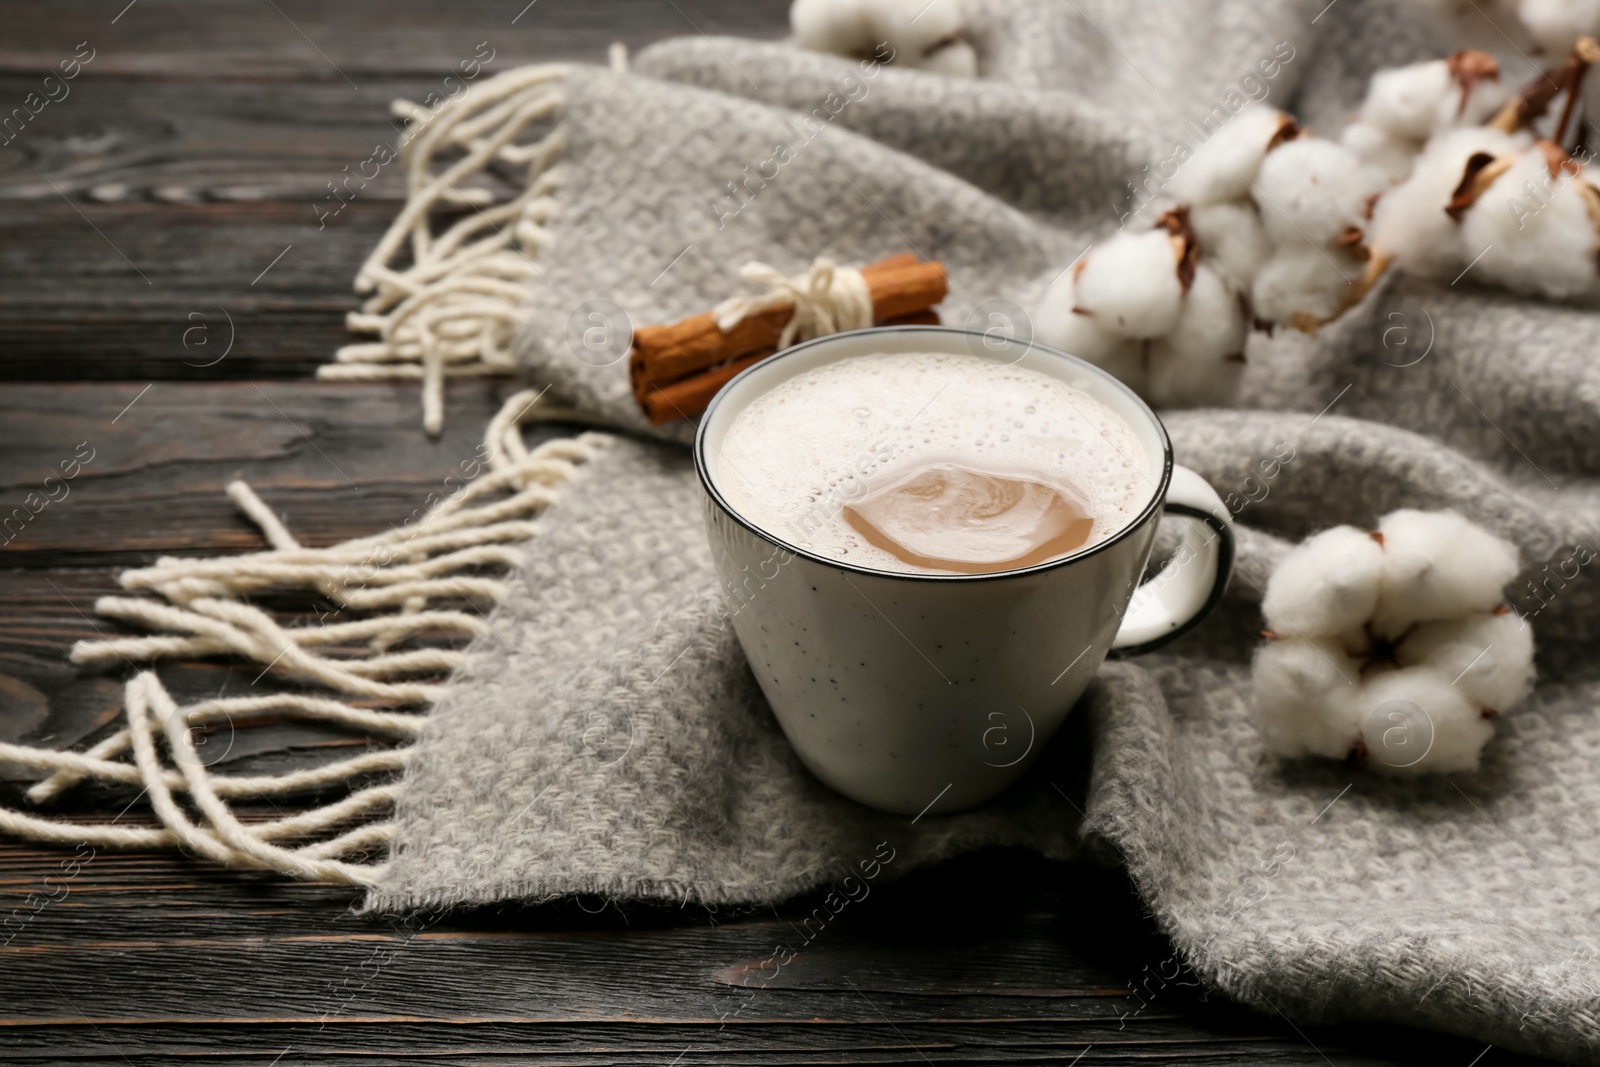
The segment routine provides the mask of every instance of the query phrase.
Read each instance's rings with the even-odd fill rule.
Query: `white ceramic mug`
[[[939,327],[888,327],[830,335],[786,350],[745,370],[717,394],[700,422],[693,452],[706,494],[706,521],[716,570],[730,600],[729,615],[755,676],[800,760],[824,783],[860,802],[892,813],[951,812],[989,799],[1020,777],[1064,721],[1109,652],[1132,653],[1156,648],[1197,624],[1220,599],[1232,569],[1233,543],[1230,513],[1211,487],[1190,470],[1174,465],[1170,440],[1155,413],[1124,384],[1092,364],[1036,343]],[[717,487],[722,444],[736,415],[757,395],[817,366],[863,354],[936,351],[1026,367],[1071,384],[1106,405],[1132,428],[1157,475],[1148,502],[1129,525],[1088,548],[1031,568],[972,575],[905,573],[854,566],[808,552],[735,512]],[[1162,570],[1140,585],[1162,511],[1191,519],[1177,552]]]

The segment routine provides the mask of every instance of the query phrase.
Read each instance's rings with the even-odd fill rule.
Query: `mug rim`
[[[1139,514],[1107,538],[1059,558],[1021,568],[971,574],[942,574],[900,571],[864,566],[827,557],[787,542],[741,515],[720,493],[710,473],[706,455],[706,436],[714,413],[736,383],[777,361],[820,345],[865,334],[922,333],[993,340],[983,332],[940,325],[903,325],[865,328],[828,334],[791,346],[750,365],[722,386],[708,404],[695,431],[692,452],[698,479],[713,503],[727,516],[759,538],[784,551],[828,567],[868,577],[937,582],[975,582],[1018,578],[1042,573],[1087,559],[1131,536],[1162,510],[1171,479],[1175,459],[1169,434],[1157,413],[1130,387],[1110,373],[1088,361],[1032,339],[1005,338],[1010,344],[1023,346],[1023,355],[1035,348],[1105,379],[1131,399],[1151,420],[1162,446],[1162,465],[1155,492]]]

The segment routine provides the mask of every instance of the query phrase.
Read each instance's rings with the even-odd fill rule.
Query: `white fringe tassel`
[[[400,151],[407,167],[408,195],[406,205],[356,276],[356,292],[373,294],[346,320],[350,330],[377,335],[377,340],[343,346],[334,363],[319,368],[319,378],[339,380],[422,379],[425,430],[437,435],[443,423],[443,382],[446,377],[506,374],[514,370],[511,344],[527,317],[521,309],[528,279],[542,274],[534,259],[551,237],[545,225],[555,212],[560,173],[555,164],[564,139],[559,123],[532,143],[517,143],[529,126],[556,115],[564,102],[558,86],[566,68],[558,64],[521,68],[493,77],[432,114],[405,100],[394,101],[393,112],[414,124]],[[496,205],[489,189],[462,185],[498,163],[526,170],[521,194]],[[474,209],[435,234],[435,208]]]
[[[78,642],[70,654],[74,663],[149,662],[165,657],[238,656],[260,663],[266,671],[367,701],[412,708],[437,700],[443,687],[406,679],[408,675],[446,673],[462,661],[460,648],[388,649],[424,633],[465,641],[490,629],[484,610],[430,607],[433,600],[498,602],[507,592],[503,581],[461,571],[517,563],[516,544],[534,535],[537,517],[610,440],[600,433],[547,442],[530,451],[521,440],[520,423],[555,413],[531,390],[512,396],[487,427],[488,470],[412,524],[322,549],[306,549],[243,481],[230,484],[227,493],[273,545],[268,551],[221,559],[168,559],[121,574],[123,588],[156,596],[104,597],[95,606],[100,614],[161,632],[154,635]],[[179,707],[152,670],[143,670],[125,685],[126,727],[81,753],[0,744],[0,762],[52,772],[26,794],[32,803],[45,803],[86,778],[141,786],[161,827],[68,822],[0,808],[0,831],[40,842],[134,848],[180,848],[230,866],[264,869],[306,879],[369,885],[382,871],[382,863],[351,862],[349,858],[386,845],[393,831],[390,821],[368,821],[329,838],[328,832],[389,810],[398,792],[395,781],[361,788],[334,802],[272,822],[241,823],[228,808],[227,799],[279,797],[401,771],[424,720],[416,711],[374,710],[339,698],[291,693],[213,699]],[[282,775],[214,776],[200,759],[191,731],[221,723],[240,729],[254,719],[287,717],[330,723],[402,744]],[[255,592],[298,588],[312,589],[345,609],[384,611],[368,619],[284,626],[243,598]],[[362,655],[333,656],[322,650],[365,641]],[[175,797],[186,794],[198,820]],[[283,842],[323,838],[291,847]]]

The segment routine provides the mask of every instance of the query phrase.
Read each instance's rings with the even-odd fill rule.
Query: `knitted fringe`
[[[432,114],[415,104],[397,99],[391,109],[413,125],[400,150],[408,172],[407,204],[357,274],[356,292],[373,294],[346,319],[350,330],[377,335],[377,340],[341,347],[334,363],[319,368],[318,378],[344,380],[421,379],[424,429],[437,435],[443,423],[443,382],[446,377],[510,374],[514,369],[512,345],[527,316],[521,309],[528,279],[542,274],[534,258],[551,237],[545,225],[557,209],[552,195],[562,180],[555,163],[563,144],[563,129],[554,119],[564,102],[559,86],[565,66],[537,65],[506,72],[482,83]],[[490,189],[462,184],[499,166],[515,168],[523,190],[511,200],[494,205]],[[471,208],[470,212],[435,233],[435,213]],[[549,118],[551,126],[532,143],[517,143],[529,128]]]
[[[69,822],[0,808],[0,831],[40,842],[131,848],[181,848],[220,863],[333,882],[371,884],[383,863],[355,861],[385,849],[393,828],[382,816],[391,809],[400,785],[395,781],[358,788],[336,801],[278,820],[244,824],[233,815],[226,800],[288,796],[402,771],[425,718],[418,711],[438,698],[444,686],[408,676],[439,676],[462,663],[460,647],[390,650],[420,635],[442,636],[459,644],[492,629],[480,602],[497,603],[507,592],[503,581],[471,571],[512,566],[521,558],[516,546],[535,534],[535,519],[610,441],[601,433],[551,441],[528,451],[518,430],[521,422],[552,415],[535,392],[514,395],[488,425],[484,451],[489,469],[416,521],[386,532],[321,549],[305,549],[246,484],[235,481],[227,491],[273,547],[268,551],[220,559],[166,559],[120,575],[121,586],[146,596],[101,598],[95,609],[107,617],[148,627],[157,634],[78,642],[70,654],[75,663],[147,662],[166,657],[234,656],[258,662],[265,673],[319,686],[334,696],[291,693],[212,699],[179,707],[153,670],[143,670],[125,685],[126,727],[81,753],[0,744],[0,761],[52,773],[27,791],[30,802],[45,803],[86,778],[141,786],[160,828]],[[193,731],[224,722],[236,729],[267,717],[318,721],[396,740],[400,745],[280,775],[213,775],[197,752]],[[246,598],[253,593],[312,590],[344,609],[382,612],[354,621],[284,626]],[[328,654],[353,642],[366,642],[359,655]],[[175,797],[185,793],[198,820]],[[472,607],[430,607],[440,600]]]

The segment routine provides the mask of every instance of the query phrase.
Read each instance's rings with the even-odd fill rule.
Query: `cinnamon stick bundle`
[[[707,370],[687,376],[676,381],[648,386],[642,395],[636,389],[636,397],[652,426],[680,419],[686,419],[703,412],[720,388],[746,368],[776,353],[776,346],[769,346],[753,353],[724,362]],[[879,325],[940,325],[940,318],[934,310],[924,311],[879,321]]]
[[[711,311],[670,324],[641,328],[635,334],[628,362],[634,396],[653,425],[700,414],[720,387],[742,370],[776,351],[778,340],[793,313],[792,304],[749,315],[724,332],[718,326]],[[860,271],[871,295],[875,322],[881,325],[938,324],[937,313],[929,310],[946,296],[947,283],[942,265],[906,253],[863,267]]]

